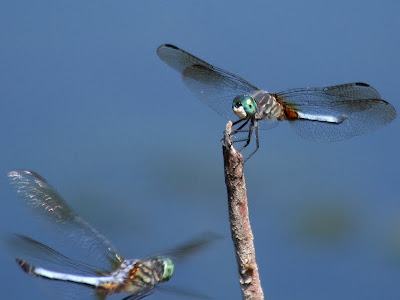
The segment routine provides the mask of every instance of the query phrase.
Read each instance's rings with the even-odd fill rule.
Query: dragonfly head
[[[245,96],[241,95],[243,96],[236,96],[232,103],[232,108],[235,114],[241,119],[247,119],[253,117],[257,111],[257,104],[255,100],[250,96],[246,95]]]
[[[167,281],[171,278],[174,272],[174,265],[171,259],[169,258],[163,257],[162,260],[163,269],[162,280],[161,280],[162,282]]]

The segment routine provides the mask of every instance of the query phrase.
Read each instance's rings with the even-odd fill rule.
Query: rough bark
[[[262,290],[255,256],[254,239],[250,224],[248,209],[245,180],[243,170],[244,165],[242,156],[233,146],[230,134],[232,127],[232,122],[228,122],[222,144],[224,161],[225,182],[227,188],[229,212],[229,218],[232,238],[234,245],[239,274],[239,281],[242,292],[243,299],[248,300],[260,300],[264,299],[263,290]]]

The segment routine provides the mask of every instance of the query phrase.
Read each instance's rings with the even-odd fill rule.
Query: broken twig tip
[[[227,125],[226,123],[226,127],[225,134],[226,134],[230,135],[232,130],[232,121],[228,121]]]
[[[233,122],[229,121],[226,126],[226,128],[224,132],[224,137],[223,142],[224,146],[229,148],[230,147],[232,146],[231,132],[232,130],[232,123]]]

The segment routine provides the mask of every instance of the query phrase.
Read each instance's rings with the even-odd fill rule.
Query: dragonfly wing
[[[63,240],[67,239],[74,242],[74,246],[78,246],[86,251],[88,257],[92,260],[94,265],[98,266],[102,269],[111,271],[115,266],[119,266],[123,258],[119,254],[106,238],[102,235],[86,221],[74,212],[61,197],[46,181],[46,180],[36,173],[28,170],[16,170],[8,173],[8,177],[13,188],[16,190],[19,197],[33,212],[51,223],[51,227],[55,227],[60,231],[59,235]]]
[[[134,293],[122,299],[123,300],[137,300],[142,299],[153,294],[156,290],[161,293],[167,293],[171,294],[175,296],[174,298],[177,297],[184,299],[199,299],[206,300],[213,299],[209,297],[209,296],[195,292],[194,292],[184,289],[173,287],[169,287],[157,285],[156,287],[150,286],[147,287],[140,291]]]
[[[269,130],[278,126],[279,122],[278,120],[274,119],[263,119],[258,121],[258,125],[259,129],[264,130]]]
[[[43,244],[38,241],[24,235],[16,235],[8,236],[6,239],[7,245],[10,249],[13,256],[19,259],[18,263],[26,273],[27,269],[36,267],[58,272],[86,276],[99,276],[99,271],[96,267],[74,260]],[[35,280],[35,284],[43,288],[42,293],[49,295],[49,299],[66,299],[70,300],[77,299],[93,299],[93,291],[85,286],[76,285],[72,287],[70,283],[62,282],[61,281]],[[23,261],[23,265],[19,264]]]
[[[172,286],[164,286],[160,287],[159,285],[158,290],[161,292],[163,292],[175,295],[183,299],[195,299],[210,300],[215,298],[210,297],[210,296],[186,289],[184,289]]]
[[[84,275],[98,275],[102,271],[97,268],[88,264],[77,261],[66,256],[48,246],[47,246],[36,240],[27,236],[19,234],[15,234],[7,239],[7,243],[12,249],[14,255],[22,257],[24,261],[26,261],[30,264],[34,265],[55,271],[69,273]]]
[[[296,111],[315,119],[314,120],[304,119],[297,119],[291,122],[292,128],[301,136],[308,139],[316,141],[331,141],[342,140],[369,132],[377,129],[393,121],[396,117],[396,111],[393,106],[381,98],[378,92],[372,87],[364,83],[352,83],[322,88],[313,88],[295,89],[289,90],[276,94],[276,97],[284,102]],[[332,120],[328,122],[320,120]]]
[[[184,261],[195,254],[202,251],[218,240],[222,239],[222,236],[213,232],[206,232],[202,234],[171,249],[167,249],[158,253],[153,256],[161,256],[170,258],[175,262],[181,263],[180,262]]]
[[[222,116],[229,120],[238,119],[232,110],[232,102],[237,95],[250,95],[260,89],[238,76],[214,66],[173,45],[166,44],[160,46],[157,50],[158,56],[168,65],[180,73],[185,84],[201,101],[209,106]]]
[[[139,290],[122,299],[123,300],[135,300],[142,299],[148,296],[154,292],[154,290],[155,286],[151,285],[146,285],[148,286],[144,286]]]

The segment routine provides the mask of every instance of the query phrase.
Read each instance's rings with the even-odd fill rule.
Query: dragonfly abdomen
[[[299,119],[299,114],[294,109],[287,106],[284,106],[282,112],[281,119],[287,120],[289,121],[293,121]]]
[[[347,117],[343,115],[341,116],[326,115],[315,113],[305,113],[298,110],[294,103],[288,103],[283,100],[278,94],[272,94],[271,98],[275,99],[275,105],[280,107],[280,116],[276,119],[281,120],[295,121],[298,120],[304,120],[329,123],[338,124],[342,123]]]
[[[112,283],[113,279],[112,277],[104,277],[86,276],[70,274],[52,271],[40,267],[36,267],[30,264],[25,261],[20,259],[16,259],[17,262],[23,270],[30,275],[51,280],[64,281],[88,286],[92,288],[103,288],[101,284],[108,283]]]
[[[284,105],[282,111],[282,115],[280,119],[283,120],[293,121],[300,120],[304,120],[318,122],[330,123],[335,124],[339,124],[343,122],[347,117],[343,115],[343,116],[324,115],[320,114],[315,114],[305,113],[298,111],[287,105]]]

